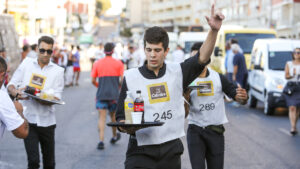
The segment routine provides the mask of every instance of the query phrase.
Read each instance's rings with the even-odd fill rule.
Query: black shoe
[[[110,141],[111,144],[115,144],[119,139],[120,141],[121,136],[120,133],[117,133],[116,137],[112,137]]]
[[[101,149],[100,150],[104,149],[104,144],[101,140],[98,144],[97,149]]]
[[[294,136],[299,132],[295,131],[290,131],[290,133],[293,137]]]

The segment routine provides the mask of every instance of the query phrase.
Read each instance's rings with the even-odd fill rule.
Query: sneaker
[[[111,144],[115,144],[119,139],[120,141],[121,136],[120,133],[117,133],[116,137],[112,137],[110,141]]]
[[[101,149],[100,150],[104,149],[104,144],[101,140],[98,144],[97,149]]]

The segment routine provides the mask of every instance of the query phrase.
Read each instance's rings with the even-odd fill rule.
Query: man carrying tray
[[[211,11],[211,16],[206,18],[210,28],[207,38],[203,45],[197,54],[181,63],[165,63],[164,61],[169,50],[168,45],[169,41],[167,33],[165,30],[159,27],[153,27],[146,30],[144,37],[144,49],[147,59],[145,63],[142,67],[131,69],[126,71],[119,98],[116,116],[117,121],[121,122],[125,120],[124,111],[124,100],[126,97],[126,91],[129,90],[136,99],[135,92],[140,89],[144,100],[144,115],[145,121],[158,121],[165,122],[164,126],[146,128],[142,129],[138,128],[120,128],[120,130],[131,134],[126,155],[125,169],[142,168],[148,168],[150,167],[158,169],[181,169],[181,155],[183,152],[183,146],[180,137],[184,136],[184,118],[185,114],[184,107],[183,91],[202,71],[209,62],[215,43],[218,31],[221,27],[224,16],[220,13],[215,13],[213,4]],[[164,93],[156,93],[159,91]]]
[[[38,47],[39,49],[38,58],[35,59],[29,58],[24,59],[17,69],[8,85],[8,90],[10,94],[20,100],[23,106],[28,108],[24,112],[24,116],[28,121],[30,126],[29,135],[24,141],[28,162],[28,169],[37,169],[40,167],[39,150],[39,144],[40,144],[43,157],[43,165],[44,169],[55,169],[55,135],[56,121],[54,108],[51,104],[33,99],[24,98],[24,94],[20,89],[24,88],[27,86],[33,87],[39,89],[43,92],[50,94],[53,94],[55,99],[60,99],[64,84],[64,69],[55,64],[50,61],[51,55],[53,51],[54,40],[48,36],[42,36],[38,41]]]

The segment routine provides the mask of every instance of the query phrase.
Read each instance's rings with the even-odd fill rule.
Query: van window
[[[292,52],[290,51],[280,51],[280,52],[278,51],[274,52],[275,51],[270,51],[269,54],[269,69],[276,70],[284,70],[285,68],[285,66],[286,62],[292,60]]]
[[[242,49],[244,53],[249,54],[250,54],[253,46],[254,41],[257,39],[271,38],[275,38],[275,36],[274,34],[270,34],[252,33],[228,33],[227,35],[226,33],[225,40],[227,41],[231,39],[237,39],[238,41],[238,43]]]

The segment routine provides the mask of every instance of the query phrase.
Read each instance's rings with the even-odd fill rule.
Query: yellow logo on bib
[[[197,82],[197,84],[199,87],[197,90],[197,95],[200,96],[213,96],[214,94],[213,82],[211,81],[204,81],[202,82]]]
[[[34,72],[31,77],[31,79],[29,85],[30,86],[41,90],[45,87],[44,86],[46,80],[46,77],[38,74],[34,74]]]
[[[149,85],[147,86],[149,99],[150,104],[161,102],[165,102],[170,100],[170,99],[167,83],[165,82],[156,84]]]

